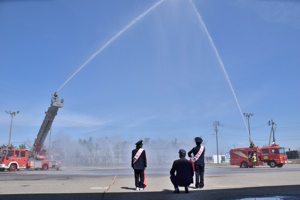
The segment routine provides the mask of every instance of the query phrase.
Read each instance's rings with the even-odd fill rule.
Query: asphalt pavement
[[[262,166],[255,169],[250,168],[242,169],[235,166],[221,165],[206,165],[205,184],[204,189],[196,189],[193,184],[190,187],[190,193],[185,193],[182,187],[179,194],[174,194],[172,185],[169,178],[168,167],[158,167],[146,170],[147,188],[143,191],[136,191],[134,185],[133,171],[129,168],[112,168],[80,167],[68,168],[58,171],[28,171],[6,172],[0,173],[0,199],[11,200],[21,199],[42,200],[52,199],[59,200],[75,200],[90,199],[88,200],[137,199],[149,200],[158,199],[194,199],[217,200],[222,199],[226,200],[241,199],[257,199],[267,197],[270,199],[300,199],[300,164],[289,164],[280,169],[276,168],[272,169],[267,166]]]

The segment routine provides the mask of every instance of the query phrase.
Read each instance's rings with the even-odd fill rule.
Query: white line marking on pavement
[[[105,189],[105,190],[109,188],[107,187],[91,187],[90,189],[92,190]]]

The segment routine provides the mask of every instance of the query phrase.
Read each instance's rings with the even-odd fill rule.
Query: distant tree
[[[19,149],[26,149],[27,148],[25,144],[21,144],[20,146],[19,144]]]
[[[176,147],[178,143],[177,138],[175,138],[175,139],[171,141],[173,146],[175,146]]]
[[[150,138],[144,138],[143,144],[144,143],[145,144],[149,144],[150,142]]]
[[[80,137],[78,141],[79,143],[80,144],[84,146],[87,144],[87,140],[86,139],[82,139]]]
[[[89,140],[87,142],[87,147],[90,152],[92,152],[93,148],[93,141],[92,137],[89,137]]]
[[[12,147],[13,149],[17,149],[17,147],[11,144],[9,147]],[[0,147],[5,148],[7,148],[9,146],[4,144]]]
[[[27,140],[24,144],[29,148],[27,149],[32,149],[33,143],[33,142],[28,139]]]

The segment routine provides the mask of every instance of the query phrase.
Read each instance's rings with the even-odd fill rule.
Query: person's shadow
[[[125,187],[121,187],[122,189],[131,190],[136,190],[136,188]]]
[[[164,189],[160,192],[166,193],[170,193],[174,191],[172,190]],[[121,187],[121,189],[132,190],[136,190],[136,188],[125,187]]]

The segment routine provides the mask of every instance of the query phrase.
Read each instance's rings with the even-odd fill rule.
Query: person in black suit
[[[136,143],[136,149],[132,150],[132,158],[131,165],[134,170],[135,178],[135,182],[136,190],[143,190],[144,186],[143,187],[144,179],[144,170],[146,170],[147,164],[146,153],[144,149],[142,149],[143,145],[143,140],[141,140]]]
[[[202,141],[203,141],[202,138],[198,137],[195,138],[196,145],[193,149],[188,152],[188,155],[191,159],[193,153],[194,158],[192,159],[194,163],[196,177],[195,186],[197,188],[203,188],[204,186],[204,170],[205,166],[204,157],[205,150],[204,146],[201,145]],[[199,176],[200,178],[200,183],[199,180]]]
[[[192,163],[188,160],[185,158],[186,154],[186,151],[182,149],[180,149],[179,152],[179,157],[180,159],[174,161],[171,169],[170,172],[171,178],[170,176],[171,181],[173,184],[175,189],[174,193],[179,193],[179,189],[178,186],[184,186],[185,188],[185,192],[187,193],[189,192],[188,187],[193,181],[193,177],[194,173]],[[176,176],[175,174],[176,171]]]

